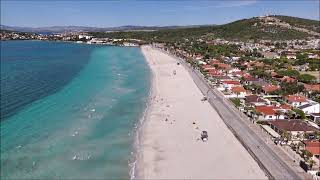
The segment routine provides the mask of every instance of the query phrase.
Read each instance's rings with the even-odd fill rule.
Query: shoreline
[[[170,179],[175,178],[179,179],[184,178],[193,179],[212,178],[214,179],[221,178],[236,179],[234,178],[257,179],[268,179],[255,161],[227,128],[217,113],[208,102],[200,102],[203,96],[201,92],[195,84],[185,68],[181,65],[177,65],[178,60],[160,51],[149,46],[141,46],[141,50],[151,70],[151,85],[150,90],[149,103],[144,114],[138,137],[136,163],[134,171],[134,179]],[[207,130],[209,135],[209,142],[202,142],[199,137],[202,130]],[[172,69],[177,70],[177,75],[172,75]],[[222,135],[223,139],[214,139]],[[214,168],[219,162],[220,165]],[[227,173],[230,171],[236,174]],[[227,147],[227,151],[222,149]]]
[[[143,112],[141,117],[138,121],[137,125],[134,131],[133,153],[131,163],[129,163],[129,171],[130,179],[137,179],[137,177],[140,177],[141,171],[141,162],[143,154],[142,151],[143,147],[142,144],[144,137],[144,132],[145,125],[148,119],[148,115],[150,114],[150,108],[152,105],[153,96],[155,95],[154,88],[154,74],[150,67],[149,62],[148,60],[147,62],[147,58],[145,55],[142,51],[142,46],[139,46],[140,49],[146,63],[150,70],[150,75],[149,84],[150,82],[149,92],[146,103],[144,112]]]
[[[141,150],[141,143],[143,139],[143,131],[144,125],[146,121],[149,112],[148,110],[151,104],[152,96],[152,72],[150,72],[150,85],[149,92],[145,106],[145,108],[141,116],[136,124],[134,128],[133,136],[132,153],[130,156],[129,165],[129,174],[130,180],[134,179],[138,176],[139,170],[138,172],[139,166],[139,162],[141,159],[140,155],[141,156],[142,155]]]

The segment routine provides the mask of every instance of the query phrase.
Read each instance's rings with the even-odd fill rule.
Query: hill
[[[312,31],[319,29],[319,21],[310,20],[299,18],[284,16],[265,16],[263,17],[257,17],[235,21],[227,24],[216,26],[206,26],[189,28],[169,29],[162,29],[152,32],[121,32],[103,33],[91,32],[91,34],[98,37],[140,39],[148,41],[173,41],[186,38],[190,39],[195,38],[202,38],[206,39],[217,38],[223,38],[229,40],[252,40],[257,39],[280,40],[302,39],[320,37],[320,33],[316,31]]]
[[[320,21],[313,20],[301,18],[295,17],[285,16],[277,15],[273,17],[275,17],[294,26],[307,29],[313,31],[320,33]]]

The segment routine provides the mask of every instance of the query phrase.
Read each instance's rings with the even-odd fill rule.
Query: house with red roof
[[[236,97],[239,98],[243,98],[247,95],[247,91],[243,88],[245,87],[239,86],[234,86],[236,87],[232,87],[231,90],[232,94]]]
[[[289,83],[293,83],[296,82],[296,79],[288,76],[285,76],[281,78],[280,81]]]
[[[293,109],[291,108],[293,107],[288,104],[282,104],[281,103],[280,108],[287,111]]]
[[[305,90],[309,92],[309,93],[314,92],[320,92],[320,84],[304,84]]]
[[[287,95],[289,96],[285,96],[284,98],[286,102],[290,105],[294,107],[302,106],[303,105],[308,104],[307,98],[303,96],[299,95]]]
[[[320,130],[310,125],[303,120],[295,119],[284,119],[282,120],[278,120],[268,121],[268,123],[272,129],[276,131],[280,135],[286,132],[288,132],[292,135],[292,139],[298,139],[302,137],[300,136],[304,134],[315,133],[313,132]]]
[[[258,79],[253,77],[250,75],[246,76],[243,76],[244,82],[244,84],[248,85],[252,85],[254,83],[252,82],[258,81]]]
[[[269,102],[261,97],[260,97],[256,95],[250,95],[245,97],[245,102],[247,106],[261,106],[269,104],[271,102]]]
[[[203,65],[202,66],[203,70],[206,71],[214,70],[216,69],[212,66],[207,64]]]
[[[220,61],[216,59],[212,59],[210,62],[211,66],[212,65],[220,63]]]
[[[230,70],[232,69],[231,65],[219,62],[218,60],[214,60],[210,61],[210,64],[213,66],[219,68],[217,69]]]
[[[315,140],[311,141],[312,140],[306,140],[308,141],[303,141],[304,147],[304,149],[312,154],[314,156],[312,157],[315,161],[316,160],[318,159],[319,162],[320,150],[320,142],[319,140]]]
[[[280,89],[280,86],[269,84],[262,87],[262,92],[265,94],[269,94]]]
[[[234,77],[238,77],[238,78],[242,77],[246,74],[248,74],[242,71],[233,71],[232,74]]]
[[[255,107],[255,109],[258,115],[258,120],[270,120],[281,119],[285,119],[285,115],[284,114],[282,110],[281,112],[281,109],[276,107],[272,105],[267,106],[267,105],[263,106],[259,106]]]
[[[220,87],[216,88],[219,90],[228,90],[230,91],[232,87],[240,87],[242,86],[240,82],[236,80],[234,80],[230,79],[232,80],[224,80],[220,82],[220,84],[221,82]]]
[[[218,68],[226,70],[231,70],[232,69],[231,65],[223,63],[219,63],[218,66]]]
[[[214,69],[210,70],[206,73],[212,77],[221,76],[223,73],[219,70]]]

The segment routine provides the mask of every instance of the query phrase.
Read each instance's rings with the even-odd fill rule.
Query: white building
[[[300,109],[306,114],[316,113],[320,113],[320,104],[314,101],[309,101],[309,103],[307,104],[305,104],[297,107]]]
[[[84,38],[87,39],[87,40],[92,38],[92,36],[84,35],[78,35],[79,40],[80,39]]]

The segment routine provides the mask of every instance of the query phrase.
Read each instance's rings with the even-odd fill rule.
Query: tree
[[[300,60],[306,60],[308,58],[307,54],[303,54],[299,53],[300,54],[297,54],[296,58]]]
[[[303,85],[295,83],[285,82],[283,82],[280,84],[281,88],[279,91],[278,89],[278,93],[283,95],[294,94],[298,93],[303,92],[305,88],[304,87]]]
[[[283,140],[287,142],[291,140],[292,136],[290,132],[284,131],[281,136],[283,139]]]
[[[299,76],[299,72],[296,70],[281,70],[283,71],[279,71],[278,74],[282,76],[299,77],[297,76]]]
[[[231,99],[230,99],[235,106],[237,107],[241,106],[241,102],[239,98],[233,98]]]
[[[312,156],[312,155],[309,151],[305,150],[301,150],[301,154],[302,158],[306,159],[304,160],[309,160]]]
[[[294,117],[295,113],[291,110],[290,110],[286,112],[287,117],[290,119],[292,119]]]
[[[311,83],[316,81],[316,77],[309,74],[302,74],[298,76],[298,80],[305,83]]]
[[[305,151],[305,156],[307,160],[308,158],[308,160],[313,156],[312,153],[308,152],[310,151]]]
[[[308,161],[310,168],[311,168],[317,163],[315,161],[311,159],[311,160]]]
[[[302,110],[298,109],[293,109],[293,110],[297,115],[299,117],[302,119],[306,119],[306,115],[305,114]]]

